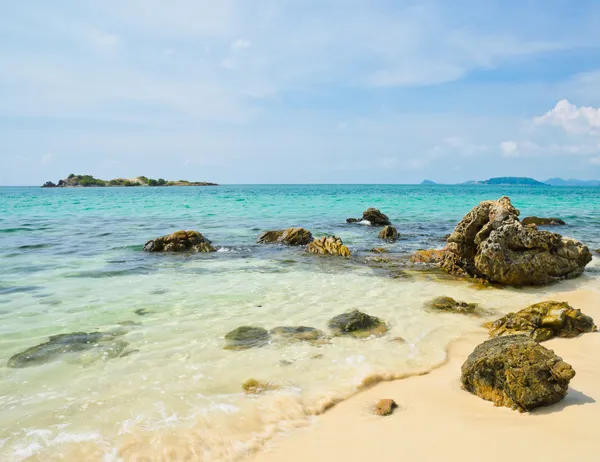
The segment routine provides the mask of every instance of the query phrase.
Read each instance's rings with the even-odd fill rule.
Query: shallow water
[[[61,333],[124,330],[123,340],[129,344],[122,358],[109,359],[98,349],[66,355],[48,364],[20,369],[0,367],[0,459],[6,460],[231,460],[256,449],[273,434],[310,424],[311,417],[360,389],[362,383],[429,370],[444,360],[446,345],[456,337],[477,327],[484,318],[427,312],[422,304],[436,295],[448,295],[461,300],[480,303],[492,316],[523,307],[556,291],[598,285],[600,265],[596,258],[582,278],[540,289],[481,289],[464,282],[426,274],[392,273],[367,266],[362,261],[370,248],[382,245],[376,237],[378,229],[344,223],[346,217],[359,217],[364,209],[373,205],[388,214],[403,236],[397,243],[383,245],[392,253],[406,254],[419,248],[442,247],[442,238],[477,202],[507,194],[523,215],[560,216],[570,225],[553,229],[600,249],[600,188],[575,188],[469,186],[226,186],[215,188],[144,188],[70,189],[0,188],[0,359],[5,363],[12,355]],[[335,338],[323,345],[274,341],[264,347],[242,351],[223,350],[225,333],[243,324],[271,328],[282,325],[307,325],[326,331],[331,316],[356,308],[385,319],[391,328],[385,336],[367,339]],[[303,225],[316,235],[330,233],[340,236],[356,256],[349,260],[305,255],[302,250],[254,244],[261,230]],[[154,255],[141,252],[144,241],[180,229],[197,229],[211,239],[220,252],[207,255]],[[282,389],[259,396],[244,396],[240,384],[251,377],[279,384]]]

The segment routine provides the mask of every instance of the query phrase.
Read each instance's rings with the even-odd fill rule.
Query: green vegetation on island
[[[152,187],[159,186],[218,186],[218,184],[206,182],[191,182],[186,180],[168,181],[162,178],[154,179],[143,176],[136,177],[131,179],[119,178],[108,180],[97,179],[90,175],[79,175],[71,174],[65,179],[61,179],[56,184],[50,181],[46,182],[42,187],[122,187],[131,187],[148,186]]]
[[[462,184],[491,185],[527,185],[544,186],[548,185],[531,178],[523,177],[495,177],[487,180],[479,181],[470,181]]]

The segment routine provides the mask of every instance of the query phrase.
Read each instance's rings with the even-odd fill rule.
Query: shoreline
[[[254,462],[321,460],[361,461],[374,459],[380,461],[448,459],[466,461],[505,461],[508,456],[517,462],[535,458],[547,461],[563,461],[566,457],[583,460],[595,460],[595,426],[600,416],[599,390],[600,370],[594,367],[600,350],[600,332],[590,333],[571,339],[555,338],[542,344],[553,350],[575,369],[577,375],[572,379],[567,397],[558,403],[523,414],[507,408],[497,408],[491,403],[460,389],[460,367],[476,346],[489,338],[484,328],[455,340],[449,346],[447,360],[429,373],[398,380],[380,382],[340,402],[317,418],[313,426],[273,438],[263,447],[245,459]],[[573,291],[557,293],[543,299],[564,300],[596,319],[600,319],[600,291],[577,288]],[[391,416],[381,417],[373,414],[372,409],[377,401],[385,398],[394,399],[399,406]]]

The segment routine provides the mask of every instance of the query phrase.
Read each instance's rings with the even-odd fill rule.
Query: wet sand
[[[455,341],[449,349],[449,362],[429,374],[391,382],[383,382],[339,404],[318,418],[312,427],[273,439],[261,452],[249,458],[254,462],[297,461],[427,461],[432,460],[506,462],[541,460],[546,462],[571,460],[588,461],[600,460],[600,449],[597,429],[600,416],[600,332],[585,334],[573,339],[554,339],[544,343],[575,368],[577,375],[571,382],[568,396],[557,404],[528,413],[521,413],[505,408],[500,408],[460,389],[460,367],[474,347],[488,338],[483,327],[481,331]],[[600,291],[580,290],[552,295],[551,299],[568,302],[600,322]],[[392,398],[400,405],[390,417],[373,416],[372,407],[381,398]]]

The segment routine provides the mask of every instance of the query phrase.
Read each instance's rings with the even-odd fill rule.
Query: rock
[[[282,388],[279,386],[271,383],[267,381],[261,381],[254,379],[249,379],[242,384],[242,388],[246,394],[259,394],[268,391],[276,390]]]
[[[426,307],[435,310],[445,311],[450,312],[464,314],[471,314],[477,310],[478,305],[473,303],[459,302],[450,297],[445,296],[441,296],[435,298],[429,302],[425,304]]]
[[[599,248],[594,251],[598,254],[600,254],[600,248]]]
[[[301,246],[310,243],[313,239],[311,232],[303,228],[289,228],[284,230],[270,231],[264,232],[258,239],[257,243],[280,243],[292,246]]]
[[[494,338],[477,346],[462,366],[461,381],[464,389],[486,400],[491,401],[497,406],[503,406],[522,411],[529,411],[537,407],[550,405],[559,401],[567,395],[569,382],[575,375],[574,369],[551,351],[523,334]]]
[[[196,231],[188,231],[180,230],[169,235],[160,237],[156,239],[148,241],[144,247],[144,251],[155,252],[183,252],[187,251],[198,252],[216,252],[216,249],[210,244],[212,243],[200,233]]]
[[[547,226],[566,225],[565,221],[561,219],[557,218],[544,218],[533,216],[523,218],[521,222],[525,225],[534,224],[540,226]]]
[[[391,223],[388,217],[377,209],[373,208],[369,208],[363,212],[362,220],[365,221],[365,220],[370,222],[372,226],[381,226],[390,225]]]
[[[399,235],[395,227],[388,225],[389,226],[385,226],[379,233],[377,238],[390,241],[394,241],[398,239]]]
[[[592,318],[581,313],[581,311],[573,308],[566,302],[547,301],[532,305],[516,313],[510,313],[487,326],[491,337],[497,337],[506,335],[523,334],[530,336],[534,340],[540,342],[555,337],[563,337],[568,338],[575,337],[583,333],[592,332],[597,330]]]
[[[393,411],[397,406],[397,405],[393,399],[382,399],[378,401],[375,407],[375,411],[374,411],[376,415],[385,416],[392,415]]]
[[[452,274],[485,279],[492,282],[517,286],[546,284],[553,281],[580,275],[591,258],[590,250],[577,241],[552,233],[523,225],[518,219],[519,211],[513,207],[508,197],[503,197],[496,201],[484,201],[470,211],[457,226],[448,239],[448,244],[440,259],[440,268]]]
[[[379,318],[365,314],[357,310],[355,310],[338,315],[331,319],[328,323],[328,327],[333,331],[334,335],[340,336],[345,335],[350,335],[360,337],[367,337],[373,335],[381,335],[387,332],[387,326],[385,322]]]
[[[269,332],[265,329],[260,327],[245,326],[241,326],[225,335],[226,344],[224,349],[233,350],[240,350],[263,346],[268,343],[270,336]]]
[[[313,327],[297,326],[279,326],[270,330],[270,335],[275,335],[288,340],[297,341],[306,341],[313,342],[326,339],[325,333]]]
[[[437,264],[442,260],[444,253],[444,249],[430,249],[426,250],[417,250],[410,258],[411,263],[420,263]]]
[[[357,223],[358,223],[362,220],[354,218],[349,218],[345,220],[347,221],[346,222],[350,224]]]
[[[99,332],[87,333],[82,331],[73,333],[50,336],[48,342],[43,343],[30,348],[20,353],[13,355],[8,361],[8,367],[15,368],[20,368],[44,364],[57,359],[62,355],[66,353],[82,352],[88,350],[94,349],[99,353],[107,357],[118,357],[123,350],[128,346],[127,342],[116,339],[119,334],[112,334]]]
[[[45,188],[54,188],[58,186],[54,183],[50,181],[47,181],[40,187]]]
[[[134,312],[136,315],[143,316],[149,313],[149,311],[145,308],[141,308],[134,310]]]
[[[375,248],[371,249],[371,252],[379,254],[386,253],[388,252],[388,250],[384,248],[380,247]]]
[[[322,237],[314,240],[307,245],[306,250],[311,253],[349,257],[351,253],[347,246],[344,245],[341,239],[334,236],[330,236],[326,237]]]

